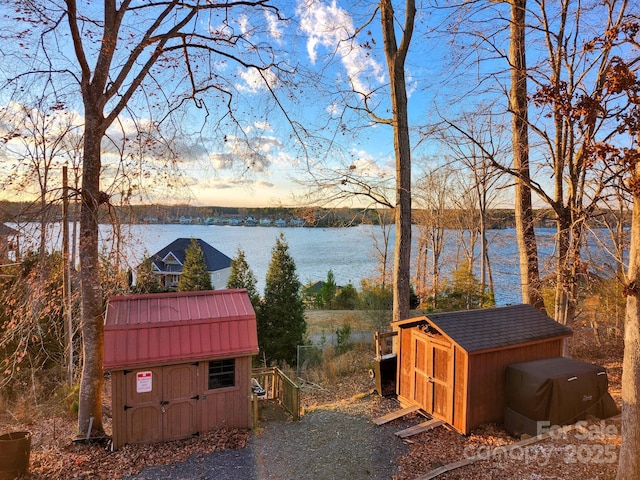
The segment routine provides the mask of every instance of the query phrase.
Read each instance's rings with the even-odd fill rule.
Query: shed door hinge
[[[197,396],[191,397],[192,400],[199,400],[199,395],[195,395]]]
[[[129,409],[133,408],[132,406],[124,405],[124,410],[127,411]]]

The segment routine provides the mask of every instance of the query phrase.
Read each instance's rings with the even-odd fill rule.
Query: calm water
[[[333,270],[337,285],[344,285],[351,281],[359,290],[361,279],[374,277],[379,263],[376,242],[381,248],[382,238],[380,227],[368,225],[345,228],[293,228],[189,225],[123,225],[121,233],[123,237],[120,250],[125,263],[134,269],[145,255],[154,253],[179,237],[200,238],[230,257],[235,257],[239,248],[243,249],[248,262],[258,281],[258,291],[263,292],[266,273],[276,239],[282,231],[289,246],[290,253],[295,262],[300,281],[304,284],[314,281],[326,279],[328,270]],[[502,305],[521,302],[518,266],[518,256],[515,229],[491,230],[488,235],[490,257],[497,304]],[[541,229],[537,231],[541,268],[544,274],[553,272],[554,229]],[[443,273],[448,273],[463,255],[457,232],[447,231]],[[107,225],[101,225],[101,248],[109,250],[113,243],[112,228]],[[606,252],[600,248],[592,248],[593,264],[602,265],[607,264]],[[59,228],[54,225],[51,232],[52,242],[56,249],[60,249]],[[393,234],[389,244],[389,255],[393,259]],[[24,234],[22,245],[29,244],[29,235]],[[419,234],[414,230],[413,235],[414,243]]]

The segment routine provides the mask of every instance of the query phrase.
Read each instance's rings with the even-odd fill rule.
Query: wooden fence
[[[251,377],[255,378],[266,391],[266,398],[278,400],[282,407],[291,414],[296,421],[300,419],[300,387],[288,377],[278,367],[265,368],[253,369]]]

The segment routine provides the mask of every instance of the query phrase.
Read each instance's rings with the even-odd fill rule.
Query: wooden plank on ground
[[[436,419],[431,419],[426,421],[403,430],[396,432],[395,435],[401,438],[406,438],[410,436],[430,430],[446,423],[442,420]]]
[[[576,428],[576,424],[573,424],[554,431],[525,439],[515,443],[502,446],[495,448],[503,454],[507,453],[514,449],[533,444],[547,439],[552,435],[561,435]],[[466,458],[435,469],[423,476],[418,477],[414,480],[431,480],[444,473],[487,459],[487,454],[475,456]]]
[[[402,417],[409,414],[414,412],[420,409],[420,405],[414,404],[402,409],[391,412],[381,417],[374,419],[373,422],[378,425],[381,425]]]

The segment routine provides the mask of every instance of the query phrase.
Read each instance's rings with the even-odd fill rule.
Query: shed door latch
[[[191,397],[192,400],[199,400],[199,395],[195,395],[197,396]]]

